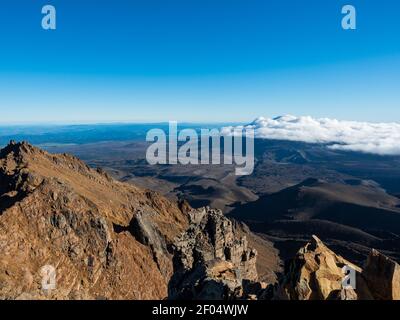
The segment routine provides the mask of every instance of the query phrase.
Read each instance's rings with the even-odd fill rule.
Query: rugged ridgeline
[[[285,269],[278,282],[274,284],[259,281],[256,265],[257,251],[249,248],[246,236],[241,235],[237,225],[227,218],[218,210],[204,208],[190,212],[190,228],[175,242],[174,273],[169,286],[169,298],[174,299],[247,299],[284,300],[396,300],[400,299],[400,265],[376,251],[372,250],[363,268],[357,266],[336,254],[323,244],[315,235],[306,246],[300,249],[295,257],[287,262]],[[356,279],[355,288],[343,288],[344,272],[342,268],[346,266],[356,271]]]
[[[153,192],[115,181],[101,170],[93,170],[76,158],[68,155],[52,155],[28,144],[12,142],[0,152],[0,299],[165,299],[286,299],[298,300],[317,299],[400,299],[400,266],[374,249],[362,269],[338,256],[315,237],[288,262],[282,272],[277,250],[268,242],[250,232],[246,226],[225,217],[220,211],[207,208],[193,210],[185,203],[176,204]],[[357,272],[357,290],[342,290],[341,285],[343,265],[352,266]],[[56,287],[52,290],[43,290],[43,280],[47,276],[41,273],[43,266],[53,266],[56,272]]]
[[[168,251],[174,239],[187,228],[187,217],[178,206],[155,193],[113,180],[104,172],[91,169],[78,159],[68,155],[52,155],[28,144],[12,142],[0,152],[0,299],[159,299],[167,297],[167,286],[173,271],[172,256]],[[56,273],[56,289],[46,292],[42,290],[41,268],[46,265],[54,266]]]

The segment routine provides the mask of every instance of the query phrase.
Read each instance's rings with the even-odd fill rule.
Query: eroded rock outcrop
[[[256,250],[248,248],[246,237],[239,237],[231,221],[225,217],[220,210],[213,210],[209,208],[198,209],[189,212],[191,223],[188,230],[175,241],[174,274],[169,285],[169,299],[231,299],[244,297],[246,293],[246,287],[257,282],[256,260],[257,254]]]
[[[295,300],[386,300],[399,299],[400,295],[400,290],[399,265],[375,250],[372,250],[364,269],[355,265],[336,254],[322,243],[323,242],[314,235],[311,241],[298,251],[297,255],[290,261],[286,265],[284,274],[279,284],[275,286],[270,298],[280,300],[284,299]],[[346,266],[355,271],[356,276],[355,279],[354,287],[348,287],[344,281],[345,273],[344,267]]]
[[[347,265],[358,271],[362,270],[343,258],[337,255],[323,244],[322,241],[315,236],[313,236],[312,240],[304,247],[299,250],[295,258],[287,264],[284,277],[275,295],[275,299],[306,300],[314,299],[317,300],[323,300],[340,295],[342,287],[342,282],[344,275],[342,268]]]

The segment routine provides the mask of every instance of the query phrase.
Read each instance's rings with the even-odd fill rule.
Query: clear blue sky
[[[400,121],[400,2],[395,0],[132,0],[0,0],[0,123],[31,122],[98,122],[121,121],[250,121],[259,116],[275,116],[283,114],[307,115],[356,120],[381,121]],[[345,31],[341,29],[341,6],[352,3],[357,9],[357,31]],[[44,31],[41,27],[41,7],[46,4],[53,4],[57,10],[57,31]]]

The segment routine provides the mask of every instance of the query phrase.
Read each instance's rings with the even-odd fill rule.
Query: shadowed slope
[[[336,241],[335,246],[340,241],[357,244],[363,247],[353,247],[358,253],[365,256],[368,254],[368,247],[375,247],[388,251],[387,254],[398,257],[399,253],[400,218],[399,199],[389,195],[383,190],[371,183],[365,182],[356,185],[350,184],[328,183],[315,179],[308,179],[301,183],[273,194],[260,197],[257,201],[240,206],[231,212],[232,216],[246,222],[253,231],[264,233],[274,237],[301,240],[316,233],[321,236],[324,240],[331,239]],[[348,250],[348,244],[343,243],[339,246]],[[355,255],[348,258],[354,259]]]

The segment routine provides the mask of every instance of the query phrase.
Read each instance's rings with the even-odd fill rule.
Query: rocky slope
[[[115,181],[102,171],[91,169],[78,159],[68,155],[53,155],[24,143],[12,142],[0,152],[0,299],[80,299],[159,299],[167,297],[167,286],[173,270],[172,259],[169,250],[174,238],[187,228],[187,216],[174,204],[155,193]],[[43,266],[54,266],[56,273],[56,290],[42,290]]]

